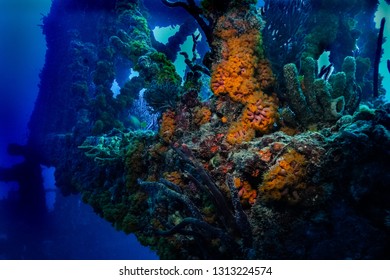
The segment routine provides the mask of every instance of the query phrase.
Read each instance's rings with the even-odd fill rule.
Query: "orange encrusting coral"
[[[200,126],[206,123],[210,122],[211,117],[212,113],[207,107],[203,106],[204,107],[199,107],[195,108],[194,113],[194,123]]]
[[[248,181],[243,181],[239,178],[234,178],[234,184],[235,186],[238,190],[238,195],[242,204],[246,202],[252,205],[256,202],[257,192],[254,188],[253,190],[251,186]]]
[[[299,199],[299,190],[306,188],[306,185],[304,181],[306,174],[306,169],[307,161],[304,156],[293,149],[291,149],[280,158],[277,161],[263,177],[263,183],[259,186],[259,191],[264,199],[269,200],[279,200],[283,198],[290,202],[297,202]]]
[[[169,110],[169,111],[164,112],[162,116],[162,120],[160,128],[159,134],[164,141],[166,142],[170,142],[172,139],[174,135],[176,124],[175,118],[175,114],[174,112]]]
[[[225,49],[223,51],[223,60],[217,66],[213,72],[211,83],[214,94],[218,95],[226,93],[235,101],[245,103],[245,98],[252,94],[259,89],[255,76],[255,70],[257,66],[258,60],[255,50],[259,42],[260,34],[257,30],[253,30],[248,33],[238,36],[223,38],[221,39],[226,39]]]
[[[255,135],[255,131],[242,121],[238,121],[238,122],[233,123],[230,127],[228,131],[226,141],[230,144],[234,145],[235,144],[240,144],[240,143],[249,141],[253,139]]]
[[[258,93],[257,94],[253,94],[251,98],[248,102],[243,112],[243,122],[247,123],[252,128],[263,133],[267,133],[272,127],[277,117],[277,109],[273,97],[264,94]]]
[[[223,123],[227,123],[228,120],[226,116],[222,116],[224,117],[221,117],[221,122]]]
[[[223,15],[219,20],[215,31],[215,35],[220,41],[221,51],[222,55],[219,63],[214,66],[211,81],[211,86],[213,93],[217,96],[227,95],[234,101],[242,104],[245,106],[241,116],[232,125],[227,134],[227,142],[231,144],[238,144],[244,141],[250,141],[255,135],[255,131],[265,134],[271,130],[277,118],[277,99],[275,95],[267,95],[263,91],[271,91],[275,80],[269,62],[263,58],[261,42],[261,35],[260,30],[249,24],[244,22],[237,22]]]

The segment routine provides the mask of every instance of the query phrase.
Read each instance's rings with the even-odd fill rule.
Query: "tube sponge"
[[[319,124],[323,122],[333,122],[339,119],[343,114],[348,113],[352,114],[356,109],[360,101],[360,89],[355,82],[356,64],[354,57],[346,57],[343,64],[343,72],[339,72],[330,76],[329,81],[320,78],[316,78],[316,62],[310,57],[304,59],[302,64],[303,82],[300,81],[298,71],[295,64],[291,63],[284,66],[284,76],[286,84],[286,89],[285,96],[290,110],[283,110],[282,118],[291,125],[295,123],[299,126],[307,128],[313,124]],[[296,119],[295,122],[290,121],[293,115]]]

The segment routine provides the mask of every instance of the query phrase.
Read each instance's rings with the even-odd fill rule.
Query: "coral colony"
[[[40,93],[30,123],[29,147],[39,153],[41,163],[56,167],[56,184],[64,194],[79,193],[95,212],[121,231],[134,234],[142,244],[151,248],[163,259],[374,259],[390,257],[389,199],[390,107],[384,101],[384,92],[378,67],[382,51],[383,32],[376,28],[373,19],[378,3],[374,1],[298,0],[266,0],[263,7],[256,7],[256,1],[178,0],[147,1],[131,0],[104,1],[54,0],[50,14],[42,19],[48,47],[45,66],[41,74]],[[182,24],[186,26],[169,39],[169,48],[156,41],[151,30],[152,25]],[[178,56],[185,58],[187,69],[183,78],[176,73],[173,61]],[[174,54],[187,37],[192,40],[193,50]],[[318,58],[326,51],[330,52],[330,64],[319,69]],[[121,89],[115,97],[111,89],[114,79]],[[130,70],[139,74],[129,79]]]

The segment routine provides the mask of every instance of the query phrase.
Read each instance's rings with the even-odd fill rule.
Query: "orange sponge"
[[[175,118],[175,114],[174,112],[169,110],[169,111],[164,112],[162,116],[162,121],[159,134],[165,142],[170,142],[174,135],[176,124]]]

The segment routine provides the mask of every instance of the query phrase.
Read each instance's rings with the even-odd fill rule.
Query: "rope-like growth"
[[[242,207],[238,194],[237,189],[234,184],[233,177],[231,174],[227,174],[226,184],[229,188],[231,195],[232,202],[234,210],[234,216],[236,223],[238,229],[241,235],[243,240],[243,243],[247,249],[252,247],[253,239],[252,235],[251,226],[247,216]]]
[[[193,168],[192,172],[190,172],[193,177],[194,181],[197,185],[204,185],[209,193],[213,201],[221,215],[220,217],[226,228],[236,228],[235,221],[233,216],[228,206],[224,196],[216,185],[211,177],[198,162],[195,161],[191,151],[185,147],[184,150],[174,147],[173,146],[174,151],[180,156],[183,161]]]
[[[185,205],[191,214],[191,216],[197,219],[203,219],[201,214],[199,210],[192,202],[188,197],[178,192],[180,188],[173,183],[163,179],[158,182],[148,182],[138,179],[138,184],[144,189],[152,196],[157,196],[157,198],[163,194],[171,198],[181,202]],[[170,189],[173,185],[174,190]]]

